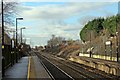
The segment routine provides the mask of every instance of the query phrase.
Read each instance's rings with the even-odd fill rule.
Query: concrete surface
[[[107,73],[112,74],[118,76],[120,76],[120,63],[116,62],[103,60],[102,59],[98,59],[86,57],[81,56],[83,57],[77,56],[73,56],[75,57],[70,57],[69,60],[77,62],[81,64],[85,64],[84,65],[92,67],[98,69]]]
[[[4,79],[7,78],[22,78],[26,79],[27,78],[28,68],[28,57],[22,57],[19,62],[14,65],[6,70]]]
[[[31,56],[31,62],[30,60],[31,64],[30,63],[31,67],[30,70],[31,68],[30,72],[30,78],[47,78],[45,79],[49,78],[50,80],[50,76],[49,75],[39,60],[40,59],[36,56]],[[36,75],[35,76],[31,75],[32,74]],[[33,70],[33,68],[34,68],[34,69]]]

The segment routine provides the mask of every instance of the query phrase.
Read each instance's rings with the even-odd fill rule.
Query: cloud
[[[64,35],[66,37],[71,37],[72,34],[66,32],[69,31],[74,31],[79,30],[81,26],[80,23],[78,26],[78,24],[74,26],[75,25],[71,25],[64,23],[64,21],[63,20],[73,16],[80,16],[79,14],[81,13],[88,12],[88,11],[97,9],[106,5],[111,4],[109,3],[98,3],[94,2],[96,3],[67,3],[58,5],[58,4],[47,5],[37,6],[24,6],[20,8],[24,10],[23,11],[21,14],[25,19],[27,22],[27,20],[30,21],[30,20],[39,21],[39,24],[41,25],[36,25],[35,24],[36,28],[40,28],[40,31],[41,29],[43,33],[46,29],[47,31],[47,33],[60,35]],[[88,20],[95,18],[93,17],[88,16],[84,17],[83,17],[81,22],[84,24],[88,19],[90,19]],[[50,35],[48,34],[43,35],[39,34],[40,35],[35,35],[38,36],[44,37]],[[36,24],[38,24],[37,22]],[[78,22],[79,24],[79,21]],[[42,27],[43,26],[45,27]],[[69,34],[71,35],[68,35]]]
[[[87,13],[92,10],[97,10],[102,7],[104,8],[105,5],[108,5],[112,3],[101,3],[97,2],[93,3],[77,3],[73,2],[75,3],[68,2],[70,3],[60,4],[51,4],[36,6],[22,6],[20,10],[22,11],[21,14],[22,17],[24,17],[24,22],[27,22],[27,26],[28,24],[32,24],[29,26],[33,26],[30,28],[32,29],[26,30],[26,35],[32,39],[34,39],[34,42],[36,45],[40,40],[42,44],[43,44],[41,40],[41,39],[47,42],[47,39],[48,41],[50,37],[51,39],[51,35],[54,34],[57,36],[59,36],[64,37],[68,39],[70,38],[75,39],[79,39],[79,33],[84,24],[89,20],[95,18],[94,16],[89,16],[91,15],[85,16],[84,13]],[[65,22],[65,20],[67,20],[75,16],[78,17],[78,23],[76,19],[76,22],[72,24]],[[38,40],[36,39],[40,39]],[[37,42],[35,41],[39,41]],[[82,19],[79,19],[80,18]]]
[[[34,7],[28,6],[24,6],[23,9],[24,9],[21,15],[26,18],[31,19],[52,19],[50,20],[54,19],[52,20],[56,19],[54,20],[59,19],[63,19],[68,18],[75,15],[78,15],[83,12],[90,10],[96,9],[102,6],[109,4],[110,3],[65,3],[67,4],[57,5],[47,5]]]
[[[17,0],[20,2],[118,2],[120,0]],[[16,0],[5,0],[5,1],[9,2],[13,1],[12,2]]]
[[[53,34],[55,34],[57,36],[61,36],[67,38],[72,38],[76,37],[76,35],[72,33],[76,33],[79,34],[79,32],[81,25],[80,24],[76,24],[72,25],[68,24],[64,25],[58,24],[54,25],[56,24],[51,24],[47,25],[48,24],[44,25],[45,26],[40,28],[41,29],[42,28],[46,31],[43,32],[47,34],[48,32],[48,37],[49,37]]]
[[[81,24],[82,25],[88,24],[86,23],[90,20],[92,20],[96,18],[95,16],[86,15],[88,16],[84,16],[80,19],[79,20],[79,21]]]
[[[44,38],[48,37],[49,34],[43,33],[40,33],[36,34],[28,34],[28,37],[37,38]]]

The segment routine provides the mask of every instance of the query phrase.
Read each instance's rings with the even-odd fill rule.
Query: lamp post
[[[27,28],[24,27],[19,29],[21,30],[21,43],[22,45],[22,30]]]
[[[17,52],[18,45],[17,38],[17,24],[18,20],[23,20],[23,18],[16,18],[16,62],[18,62],[18,58],[17,60],[18,56],[17,54],[18,50]]]
[[[21,29],[20,27],[21,35],[21,40],[20,44],[21,42],[20,47],[20,49],[19,50],[20,52],[19,59],[22,57],[21,53],[22,55],[21,50],[23,49],[21,49],[23,45],[22,42],[22,30],[27,28],[23,27]]]

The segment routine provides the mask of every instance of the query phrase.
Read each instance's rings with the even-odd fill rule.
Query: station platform
[[[26,80],[41,79],[51,79],[49,75],[43,66],[41,62],[40,62],[38,57],[34,55],[31,56],[23,57],[19,60],[19,62],[14,65],[8,69],[7,69],[5,73],[5,78],[4,76],[3,80],[10,80],[8,79],[12,80],[15,79]]]
[[[28,69],[29,67],[28,72],[28,79],[30,80],[34,78],[39,79],[51,79],[51,78],[46,70],[43,66],[42,63],[41,63],[39,58],[35,55],[33,57],[33,55],[29,57],[29,65]]]
[[[8,68],[5,72],[5,77],[3,78],[4,80],[9,79],[7,80],[15,78],[18,79],[23,79],[21,80],[25,79],[26,80],[27,79],[28,67],[28,59],[29,61],[28,57],[23,57],[17,62],[19,63],[14,64],[12,67]]]

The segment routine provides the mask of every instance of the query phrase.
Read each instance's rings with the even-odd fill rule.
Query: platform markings
[[[30,78],[30,64],[31,60],[30,62],[31,58],[30,56],[29,58],[28,69],[28,71],[27,80],[31,79]]]

